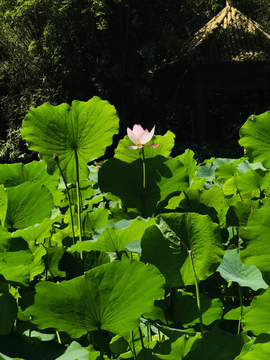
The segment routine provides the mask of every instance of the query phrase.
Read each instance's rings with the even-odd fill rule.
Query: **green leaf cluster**
[[[241,131],[240,144],[246,148],[247,157],[236,159],[209,159],[197,165],[191,149],[176,157],[170,156],[174,143],[174,134],[157,135],[150,141],[161,144],[155,148],[144,148],[145,152],[125,149],[131,144],[127,136],[120,140],[113,158],[96,163],[110,145],[113,137],[118,131],[119,120],[115,108],[106,101],[95,97],[86,102],[74,101],[71,106],[64,104],[55,107],[47,103],[30,111],[23,122],[22,135],[30,148],[39,152],[41,160],[25,164],[0,164],[0,358],[27,359],[188,359],[265,359],[269,357],[269,297],[270,271],[269,264],[270,246],[268,149],[270,145],[270,136],[267,132],[270,113],[263,114],[247,121]]]

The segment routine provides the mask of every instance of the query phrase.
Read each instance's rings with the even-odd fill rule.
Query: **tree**
[[[26,1],[8,0],[0,0],[0,76],[2,80],[0,87],[0,95],[1,139],[6,139],[6,130],[10,129],[17,130],[23,118],[31,107],[40,105],[46,101],[56,104],[64,102],[71,103],[73,99],[86,100],[96,95],[108,100],[116,107],[123,125],[120,134],[122,136],[127,126],[138,122],[147,127],[154,125],[158,119],[165,122],[169,113],[164,113],[164,121],[161,114],[157,114],[158,104],[164,100],[160,97],[161,83],[155,79],[156,70],[189,54],[189,40],[200,28],[225,6],[225,0],[168,0],[164,1],[126,0],[30,0]],[[267,15],[270,11],[267,6],[267,0],[251,0],[235,1],[236,5],[243,12],[267,26]]]

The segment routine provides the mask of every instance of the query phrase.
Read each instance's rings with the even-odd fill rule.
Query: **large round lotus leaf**
[[[40,329],[44,329],[52,327],[59,331],[65,331],[72,337],[77,338],[88,332],[100,328],[121,335],[133,330],[138,327],[141,315],[145,312],[152,310],[155,300],[163,297],[164,293],[163,285],[165,279],[153,265],[146,265],[141,262],[132,260],[126,262],[116,261],[99,266],[89,271],[83,276],[57,284],[49,282],[42,282],[36,285],[36,294],[34,300],[34,304],[25,310],[24,314],[31,317],[33,323],[37,325]]]
[[[33,183],[25,182],[15,187],[7,188],[8,200],[8,204],[6,217],[5,222],[5,227],[13,229],[22,229],[43,222],[44,218],[51,218],[51,212],[54,207],[53,198],[50,192],[47,188],[43,186],[39,183]]]
[[[258,116],[254,115],[250,116],[242,127],[240,133],[241,138],[238,143],[245,148],[246,154],[251,162],[261,162],[266,168],[270,168],[270,159],[269,155],[270,149],[270,111],[268,111]]]
[[[180,194],[180,192],[187,189],[189,184],[186,169],[179,160],[172,158],[169,159],[159,155],[155,157],[146,159],[145,163],[146,171],[146,183],[144,192],[143,190],[143,163],[141,159],[129,163],[113,158],[109,160],[103,165],[99,171],[99,184],[102,191],[106,192],[110,192],[121,198],[124,208],[136,208],[142,213],[143,217],[147,217],[151,216],[155,213],[159,212],[158,208],[162,209],[167,205],[168,201],[173,195]]]
[[[156,225],[149,227],[145,232],[142,238],[142,258],[144,262],[154,264],[165,277],[167,286],[174,287],[190,285],[196,284],[195,283],[190,256],[187,250],[191,250],[194,256],[194,265],[198,281],[204,280],[215,272],[221,261],[224,253],[221,243],[221,238],[218,224],[213,223],[210,217],[194,213],[189,213],[183,214],[179,213],[161,214],[156,219]]]
[[[67,182],[71,183],[76,181],[76,157],[78,158],[79,164],[79,176],[81,180],[86,179],[89,173],[87,162],[92,159],[97,158],[103,155],[107,146],[111,145],[113,135],[118,132],[118,124],[119,120],[115,108],[106,101],[101,100],[99,97],[94,97],[87,102],[77,101],[73,101],[71,107],[64,103],[58,106],[52,106],[48,102],[30,111],[23,121],[21,133],[23,139],[27,142],[29,149],[40,152],[40,157],[45,161],[48,167],[57,165],[53,160],[54,151],[58,156],[60,165]]]
[[[270,288],[267,289],[263,295],[256,296],[252,301],[251,305],[250,310],[245,316],[243,322],[243,331],[250,331],[256,336],[262,333],[266,333],[270,334],[270,326],[269,328],[270,320],[269,304],[270,302]]]
[[[244,247],[240,253],[240,258],[244,264],[251,264],[256,266],[263,274],[264,279],[265,279],[269,285],[270,277],[270,260],[269,262],[270,254],[270,219],[269,215],[270,209],[270,205],[269,200],[262,208],[255,210],[250,214],[246,228],[241,228],[240,232],[240,236],[244,241],[243,245]]]
[[[154,156],[161,155],[167,157],[170,155],[171,151],[174,146],[174,142],[175,134],[169,131],[163,136],[159,135],[153,137],[149,144],[157,143],[161,144],[155,148],[148,147],[144,147],[145,158],[156,157]],[[139,149],[133,150],[126,149],[126,146],[135,145],[131,141],[127,135],[123,138],[125,139],[120,140],[117,147],[115,151],[115,158],[116,158],[129,163],[141,158],[142,155],[140,155]]]
[[[220,265],[217,270],[224,279],[229,282],[236,282],[242,287],[249,287],[254,290],[263,289],[267,289],[268,286],[263,279],[260,270],[254,265],[245,265],[241,262],[238,248],[231,250],[227,250]]]

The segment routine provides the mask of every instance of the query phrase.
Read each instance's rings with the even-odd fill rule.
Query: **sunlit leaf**
[[[269,128],[270,114],[270,110],[262,114],[250,116],[240,130],[240,137],[239,144],[245,148],[246,154],[251,162],[261,162],[268,170],[270,167],[270,159],[269,155],[270,149],[270,135]]]
[[[5,189],[4,185],[0,185],[0,221],[2,226],[4,226],[5,222],[6,215],[7,209],[8,204],[7,193]]]
[[[7,229],[2,226],[0,226],[0,253],[2,253],[9,249],[10,245],[11,237],[11,233],[9,233]]]
[[[238,201],[229,208],[226,215],[227,226],[242,227],[246,226],[248,221],[249,216],[254,209],[259,209],[261,204],[260,200],[247,200],[245,201]]]
[[[214,221],[221,224],[225,222],[225,216],[228,206],[224,198],[224,194],[222,189],[217,186],[213,186],[210,190],[202,189],[204,190],[198,189],[190,189],[186,192],[186,196],[180,201],[179,208],[183,211],[196,212],[203,215],[209,215],[212,219]]]
[[[225,314],[223,318],[227,320],[234,320],[239,321],[240,317],[241,315],[241,317],[246,315],[250,309],[250,306],[246,307],[244,306],[240,307],[240,305],[238,308],[230,310],[230,311]]]
[[[27,168],[21,163],[17,163],[13,164],[0,164],[0,184],[3,184],[6,188],[9,187],[16,186],[26,181],[27,181],[28,173]]]
[[[260,270],[254,265],[245,265],[241,262],[238,248],[226,251],[221,264],[220,265],[217,270],[224,279],[229,282],[236,282],[242,287],[249,287],[254,290],[263,289],[267,289],[268,286],[263,279]]]
[[[234,175],[238,173],[238,170],[235,163],[223,163],[218,166],[215,172],[215,177],[217,181],[218,182],[225,183],[225,182],[233,177],[234,177]]]
[[[55,167],[56,163],[53,159],[53,152],[57,154],[61,168],[68,183],[75,183],[76,179],[76,158],[78,158],[79,166],[79,176],[82,181],[87,178],[89,171],[87,164],[91,159],[97,158],[103,155],[107,146],[111,145],[113,135],[118,132],[118,124],[119,120],[115,108],[106,101],[101,100],[99,97],[94,97],[87,102],[77,101],[73,101],[71,107],[64,103],[58,106],[52,106],[48,102],[30,111],[23,121],[21,133],[23,139],[28,143],[28,148],[39,152],[40,156],[46,163],[48,167]]]
[[[171,151],[174,146],[174,142],[175,134],[170,131],[166,131],[168,132],[163,136],[159,135],[153,137],[153,139],[148,144],[157,143],[161,144],[157,148],[144,147],[145,158],[156,157],[154,156],[161,155],[167,157],[170,155]],[[125,139],[120,140],[117,147],[115,151],[115,158],[116,158],[129,163],[141,158],[139,151],[139,149],[133,150],[126,149],[126,146],[135,145],[131,141],[127,135],[123,138]]]
[[[8,203],[7,214],[5,222],[5,227],[13,229],[21,229],[26,228],[32,225],[43,222],[44,218],[50,218],[52,209],[54,208],[53,198],[49,190],[45,187],[38,183],[32,183],[26,182],[15,187],[7,188],[8,199]]]
[[[68,347],[64,354],[57,358],[56,360],[72,360],[76,359],[83,360],[89,360],[89,351],[88,351],[81,346],[78,342],[74,341],[68,346]],[[97,357],[99,356],[100,352],[97,351],[95,352]]]
[[[200,178],[204,178],[208,180],[208,182],[212,182],[215,177],[215,171],[217,167],[221,164],[228,164],[234,161],[233,159],[213,158],[204,161],[204,163],[200,164],[197,168],[196,172],[199,177]]]
[[[17,285],[20,284],[25,285],[23,286],[28,286],[30,275],[29,269],[28,267],[24,265],[20,265],[18,266],[11,263],[9,263],[0,257],[0,273],[4,276],[6,280]]]
[[[138,327],[140,317],[142,313],[151,310],[153,306],[154,300],[161,298],[164,293],[163,285],[164,279],[156,268],[151,265],[146,265],[139,261],[132,260],[125,262],[117,261],[99,266],[89,271],[83,276],[75,278],[71,280],[56,284],[49,282],[42,282],[37,284],[34,304],[25,310],[24,314],[32,317],[32,322],[42,329],[53,327],[60,331],[65,331],[72,337],[77,338],[90,331],[100,328],[117,334],[122,335]]]
[[[155,223],[152,219],[145,220],[141,218],[134,219],[128,227],[120,229],[116,227],[112,226],[108,227],[102,232],[97,241],[88,241],[78,242],[71,247],[71,252],[76,251],[89,251],[94,250],[106,252],[118,252],[124,250],[126,246],[132,241],[137,240],[141,240],[141,238],[147,228]]]
[[[270,288],[267,289],[263,295],[259,295],[254,297],[251,304],[250,310],[245,316],[243,322],[243,327],[244,331],[250,331],[257,336],[262,333],[266,333],[270,334],[270,330],[269,326],[270,320],[269,306],[270,298]]]
[[[191,285],[195,283],[190,256],[188,250],[191,250],[194,256],[194,263],[196,274],[198,281],[203,280],[215,272],[221,261],[224,253],[222,247],[219,226],[211,221],[210,217],[194,213],[188,213],[184,214],[178,213],[160,214],[156,219],[156,225],[150,226],[145,232],[142,238],[142,257],[143,261],[155,265],[165,277],[167,286],[180,286]]]
[[[253,338],[247,343],[245,344],[244,345],[240,354],[234,359],[237,360],[268,360],[270,357],[270,335],[262,333],[257,336],[259,337]]]
[[[21,184],[25,182],[40,182],[47,187],[52,191],[56,189],[59,183],[59,177],[55,176],[49,176],[45,170],[46,165],[44,161],[33,161],[25,165],[21,163],[9,164],[0,164],[0,184],[4,184],[5,187],[13,187]]]
[[[270,216],[269,218],[270,205],[269,200],[262,208],[255,210],[250,214],[246,228],[241,228],[240,232],[240,236],[244,241],[243,246],[245,247],[241,250],[240,255],[241,260],[244,264],[248,264],[255,265],[263,274],[264,279],[269,285],[270,277],[270,264],[269,260],[270,252]]]
[[[92,234],[94,231],[102,228],[107,224],[108,220],[108,216],[111,210],[103,208],[99,208],[94,211],[88,213],[85,217],[83,223],[83,229],[85,234]]]

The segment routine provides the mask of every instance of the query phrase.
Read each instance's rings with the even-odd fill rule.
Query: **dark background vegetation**
[[[47,101],[54,105],[66,102],[70,104],[75,99],[86,101],[95,95],[107,100],[116,107],[121,121],[120,133],[115,142],[125,135],[127,126],[139,123],[148,128],[157,125],[157,133],[168,129],[176,133],[177,137],[175,152],[181,153],[187,147],[193,147],[201,157],[218,156],[236,157],[236,148],[228,152],[228,144],[217,144],[214,139],[198,150],[192,142],[191,134],[188,127],[188,111],[185,107],[185,100],[177,92],[170,82],[160,81],[157,71],[174,61],[191,56],[189,42],[193,35],[225,6],[226,0],[27,0],[0,0],[0,162],[28,161],[36,156],[27,152],[27,148],[21,140],[19,130],[23,119],[30,109]],[[242,12],[265,27],[270,32],[270,0],[235,0],[234,5]],[[244,123],[251,110],[246,108],[246,112],[239,110],[239,118],[231,132],[235,132],[236,140],[240,124]],[[210,111],[218,117],[222,115],[215,99],[211,104]],[[219,94],[212,94],[214,99],[220,98]],[[164,88],[167,94],[166,101],[163,97]],[[159,111],[162,103],[164,111]],[[174,76],[181,78],[181,73]],[[177,113],[176,122],[173,116]],[[239,109],[242,103],[239,99]]]

